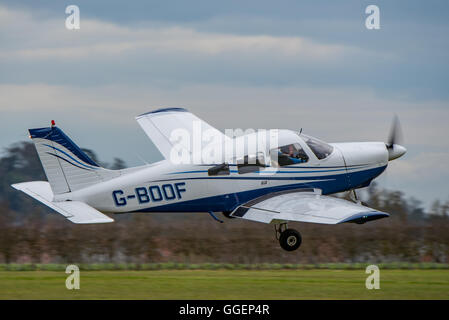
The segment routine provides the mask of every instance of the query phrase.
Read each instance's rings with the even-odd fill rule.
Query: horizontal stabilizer
[[[13,184],[12,187],[25,193],[51,208],[61,214],[73,223],[80,224],[108,223],[114,221],[114,220],[85,203],[80,201],[63,201],[57,202],[53,201],[53,193],[49,183],[45,181],[33,181],[23,183]]]

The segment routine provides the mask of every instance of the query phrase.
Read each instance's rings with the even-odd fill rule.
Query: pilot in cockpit
[[[285,156],[288,156],[288,158],[291,162],[291,164],[302,163],[307,162],[308,157],[307,156],[304,152],[299,146],[297,147],[293,144],[292,144],[279,148],[279,153]]]

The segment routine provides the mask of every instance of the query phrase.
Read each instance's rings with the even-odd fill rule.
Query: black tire
[[[281,233],[279,239],[280,246],[285,250],[288,251],[293,251],[299,248],[301,244],[302,240],[302,238],[299,232],[293,229],[287,229]]]

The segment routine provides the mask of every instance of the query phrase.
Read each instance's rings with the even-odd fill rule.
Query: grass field
[[[133,271],[80,271],[80,290],[67,290],[65,286],[66,274],[62,271],[0,271],[0,299],[449,299],[449,270],[384,270],[380,269],[380,290],[366,290],[365,285],[366,275],[364,270],[175,270]]]

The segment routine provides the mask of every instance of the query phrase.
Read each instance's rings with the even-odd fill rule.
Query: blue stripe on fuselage
[[[328,172],[345,171],[348,169],[344,168],[342,169],[327,170],[303,171],[288,170],[280,171],[282,170],[268,171],[255,171],[251,173],[280,173],[284,174],[284,173],[288,174],[293,173],[315,173]],[[198,173],[204,173],[209,171],[206,170],[197,170],[193,171],[189,171],[177,172],[167,173],[167,175],[174,174]],[[237,170],[230,170],[231,173],[236,173],[239,171]]]
[[[364,167],[371,166],[368,164],[364,164],[360,165],[354,165],[346,167],[346,166],[323,166],[318,167],[304,166],[292,166],[294,165],[285,166],[281,169],[272,171],[256,171],[252,173],[264,172],[265,173],[287,173],[285,174],[294,173],[301,173],[330,172],[343,171],[355,169],[360,169]],[[202,173],[209,172],[206,170],[192,170],[190,171],[186,171],[166,173],[166,175],[175,174],[198,173]],[[295,168],[307,169],[306,171],[302,171],[286,170],[287,169],[292,169]],[[208,165],[198,165],[201,166],[216,166],[216,164],[210,164]],[[237,173],[239,170],[230,170],[231,173]],[[229,166],[238,166],[233,164],[229,164]],[[331,170],[321,170],[323,169],[333,169]]]
[[[327,179],[340,180],[342,179],[346,181],[348,177],[355,182],[350,184],[354,187],[363,183],[361,182],[369,180],[365,177],[370,177],[372,176],[371,172],[376,172],[380,171],[377,175],[373,175],[373,178],[380,174],[385,170],[386,166],[382,166],[384,167],[373,168],[361,171],[329,175],[317,176],[292,176],[284,177],[260,175],[255,177],[253,176],[246,176],[249,174],[244,174],[240,176],[214,176],[192,177],[182,177],[178,178],[164,179],[148,181],[149,182],[175,181],[180,180],[210,180],[214,179],[225,180],[316,180]]]
[[[273,179],[277,177],[222,177],[229,179],[240,179],[281,180],[316,180],[314,181],[304,182],[272,187],[262,188],[234,193],[220,195],[199,199],[184,201],[166,205],[158,206],[137,210],[135,212],[203,212],[212,211],[216,212],[227,211],[232,211],[238,206],[260,196],[274,192],[288,190],[298,188],[316,188],[321,189],[324,195],[340,192],[353,188],[348,186],[348,177],[346,173],[338,175],[315,177],[296,177]],[[352,185],[356,186],[356,184],[361,185],[373,179],[379,175],[385,170],[386,166],[370,169],[357,172],[349,173],[349,177]],[[195,177],[197,178],[171,179],[172,180],[187,180],[206,179],[204,180],[216,179],[216,177],[203,177],[205,178]]]

